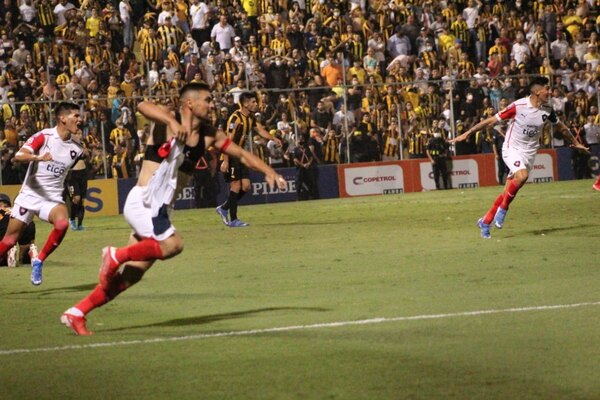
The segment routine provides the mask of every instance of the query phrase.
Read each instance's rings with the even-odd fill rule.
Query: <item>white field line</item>
[[[311,324],[237,331],[223,332],[172,337],[98,343],[24,349],[12,349],[0,350],[0,355],[11,355],[27,353],[56,352],[61,351],[76,350],[144,344],[195,340],[224,337],[244,336],[312,329],[331,328],[356,325],[366,325],[393,322],[436,319],[477,316],[494,314],[554,310],[595,306],[600,305],[600,301],[569,304],[521,307],[517,308],[483,310],[441,314],[430,314],[400,317],[383,318],[375,318],[359,320]]]

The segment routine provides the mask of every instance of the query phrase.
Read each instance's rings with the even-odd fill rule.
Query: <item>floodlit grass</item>
[[[591,180],[529,185],[520,192],[507,217],[505,229],[492,231],[492,240],[481,240],[475,223],[500,191],[500,187],[243,207],[239,215],[253,226],[234,230],[224,227],[214,210],[176,211],[173,219],[187,245],[180,257],[156,264],[141,283],[88,316],[92,337],[76,337],[59,323],[60,314],[90,292],[96,284],[102,246],[125,244],[129,230],[122,217],[88,219],[86,232],[69,232],[61,247],[46,262],[43,286],[33,287],[29,282],[29,268],[0,269],[0,399],[533,399],[600,399],[599,357],[600,305],[389,321],[359,325],[326,326],[217,337],[212,334],[382,318],[391,318],[600,302],[598,194],[592,191]],[[50,226],[38,222],[38,244],[43,244]],[[9,353],[16,349],[28,349],[32,352]]]

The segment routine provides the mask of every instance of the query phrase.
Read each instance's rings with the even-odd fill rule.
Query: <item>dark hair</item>
[[[249,100],[254,99],[256,99],[256,94],[253,92],[245,91],[241,93],[239,97],[239,103],[242,104],[243,104]]]
[[[183,86],[180,90],[179,94],[181,99],[182,98],[189,92],[194,91],[206,91],[210,92],[210,86],[207,84],[203,82],[191,82],[193,83],[188,83]]]
[[[529,87],[530,92],[537,86],[545,86],[549,84],[549,79],[545,77],[538,77],[534,79],[533,79],[530,84]]]
[[[55,116],[58,117],[58,116],[70,113],[72,111],[79,111],[80,109],[81,108],[77,105],[73,103],[69,102],[60,102],[56,107],[54,111]]]

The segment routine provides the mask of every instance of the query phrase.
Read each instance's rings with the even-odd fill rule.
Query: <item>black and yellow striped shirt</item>
[[[256,126],[256,123],[253,117],[249,115],[245,116],[242,111],[238,109],[232,113],[228,120],[227,125],[227,134],[231,141],[243,148],[250,134]]]
[[[163,25],[158,28],[157,32],[164,44],[164,47],[174,46],[178,49],[180,45],[183,40],[183,32],[180,28],[176,26],[171,26]]]
[[[161,52],[162,44],[159,39],[155,38],[148,37],[142,44],[142,53],[145,61],[159,61],[161,57]]]
[[[340,161],[339,150],[338,152],[339,146],[339,140],[334,135],[333,137],[329,137],[324,141],[322,151],[323,149],[323,161],[326,163],[339,163]]]
[[[36,5],[37,10],[37,14],[38,20],[42,27],[51,26],[55,24],[55,16],[53,12],[53,6],[48,2],[46,3],[40,3]]]

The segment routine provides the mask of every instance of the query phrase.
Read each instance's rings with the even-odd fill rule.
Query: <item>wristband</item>
[[[228,148],[231,143],[231,140],[228,138],[227,138],[224,143],[221,147],[220,150],[221,152],[225,152],[227,148]]]

